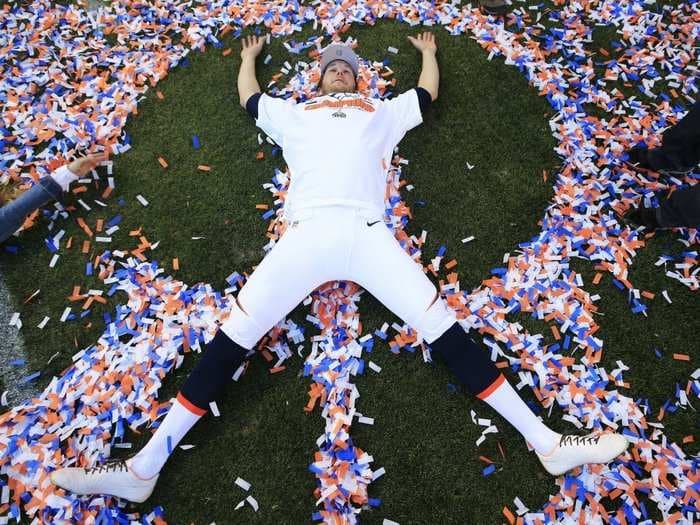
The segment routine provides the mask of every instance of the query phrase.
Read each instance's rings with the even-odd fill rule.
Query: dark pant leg
[[[661,227],[681,227],[700,228],[700,184],[696,184],[695,186],[674,191],[668,199],[663,201],[657,211],[657,219]]]
[[[40,207],[55,199],[59,198],[62,192],[60,185],[49,176],[43,178],[31,188],[23,193],[18,197],[0,209],[0,243],[9,238],[23,223],[26,217]]]
[[[649,162],[652,168],[656,170],[662,169],[683,171],[694,168],[700,161],[700,100],[692,106],[687,114],[675,125],[664,131],[662,139],[662,146],[649,151]]]

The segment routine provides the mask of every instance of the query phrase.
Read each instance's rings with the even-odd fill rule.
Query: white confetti
[[[247,491],[251,488],[251,484],[243,479],[239,477],[237,477],[234,483],[241,488],[246,491]]]

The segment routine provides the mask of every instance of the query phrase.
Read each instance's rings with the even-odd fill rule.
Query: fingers
[[[92,169],[98,165],[103,161],[108,160],[108,151],[104,150],[106,151],[92,153],[82,158],[77,160],[81,168]]]
[[[97,165],[101,162],[108,159],[108,156],[105,151],[101,153],[97,153],[93,155],[88,157],[91,165]]]
[[[243,38],[243,45],[242,43],[244,49],[257,46],[261,46],[266,36],[259,36],[251,35]]]
[[[97,152],[90,154],[85,157],[85,161],[86,160],[92,163],[93,162],[100,162],[104,160],[108,159],[108,153],[107,151],[103,151],[101,152]]]
[[[418,44],[435,44],[435,37],[433,33],[427,31],[420,33],[415,37],[410,36],[406,37],[415,45]]]

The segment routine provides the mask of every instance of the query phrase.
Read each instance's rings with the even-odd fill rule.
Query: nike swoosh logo
[[[380,222],[378,219],[377,221],[371,222],[367,221],[369,222],[366,223],[368,227],[370,227]]]

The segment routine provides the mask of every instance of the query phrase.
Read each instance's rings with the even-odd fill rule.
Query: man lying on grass
[[[141,503],[150,495],[170,452],[230,383],[232,376],[261,338],[313,290],[327,281],[346,280],[357,282],[414,329],[468,389],[508,420],[528,440],[546,470],[556,476],[583,464],[608,462],[626,450],[627,439],[612,432],[586,436],[559,435],[534,415],[489,358],[489,353],[475,343],[460,325],[418,263],[407,254],[384,222],[386,171],[396,145],[409,130],[422,123],[422,116],[438,96],[439,75],[434,35],[426,32],[408,39],[422,55],[422,69],[417,87],[388,100],[370,99],[357,93],[358,58],[350,48],[336,43],[327,47],[320,57],[321,75],[319,95],[299,105],[261,93],[255,74],[255,60],[263,46],[263,37],[244,38],[238,82],[240,102],[265,133],[281,146],[292,176],[284,211],[289,227],[248,279],[235,300],[230,316],[222,325],[179,392],[172,407],[146,446],[131,458],[92,468],[63,468],[52,473],[53,483],[79,494],[110,494]]]

